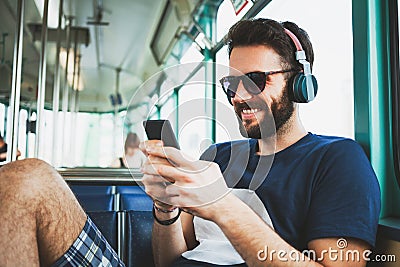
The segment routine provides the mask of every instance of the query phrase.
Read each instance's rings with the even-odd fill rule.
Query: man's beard
[[[256,98],[248,102],[240,103],[236,103],[234,107],[237,117],[239,124],[240,132],[243,137],[250,138],[258,139],[267,138],[274,136],[286,123],[292,116],[294,112],[294,107],[293,102],[289,99],[288,90],[289,88],[286,87],[278,101],[273,101],[271,105],[271,111],[265,102],[260,98]],[[244,120],[244,123],[249,125],[245,126],[242,121],[241,110],[248,108],[253,108],[261,109],[264,113],[263,118],[259,120],[257,124],[251,125]]]

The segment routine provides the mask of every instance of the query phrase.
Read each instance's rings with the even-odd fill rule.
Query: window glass
[[[99,166],[98,158],[94,156],[100,151],[96,150],[101,146],[98,143],[96,146],[96,142],[99,138],[93,134],[96,132],[90,130],[95,126],[93,125],[98,119],[99,115],[95,114],[83,113],[79,112],[77,118],[76,123],[75,140],[70,143],[74,148],[74,156],[76,166]],[[98,131],[97,135],[103,134],[103,131]]]
[[[169,81],[165,81],[161,84],[160,91],[160,95],[156,103],[159,105],[163,105],[164,102],[171,96],[173,92],[173,88],[171,88],[171,84]]]
[[[26,148],[27,154],[27,158],[34,157],[35,142],[35,138],[36,134],[34,132],[30,131],[28,131],[27,138],[27,150]],[[36,112],[34,111],[30,113],[29,120],[29,121],[32,128],[32,124],[35,125],[34,123],[36,120]],[[35,131],[35,128],[31,129],[29,129]]]
[[[76,118],[74,123],[73,117],[68,111],[67,116],[64,140],[68,145],[64,146],[62,158],[62,166],[108,167],[116,157],[122,156],[123,150],[123,118],[120,113],[117,115],[116,126],[116,130],[114,130],[114,114],[111,113],[101,114],[80,112],[76,114]],[[74,124],[73,128],[69,127]],[[45,128],[50,131],[48,127]]]
[[[216,68],[217,72],[217,85],[216,98],[217,102],[216,109],[216,142],[218,143],[232,140],[243,139],[239,131],[239,127],[238,122],[236,118],[234,110],[232,106],[228,101],[226,96],[221,87],[219,81],[223,76],[229,75],[229,62],[227,48],[225,45],[223,48],[219,50],[216,56],[216,60],[217,64]]]
[[[241,19],[251,7],[253,5],[251,0],[247,2],[247,3],[237,16],[235,13],[235,11],[233,6],[231,0],[224,0],[219,7],[217,15],[217,40],[221,40],[228,32],[229,28],[235,23]]]
[[[203,56],[200,52],[196,47],[197,47],[195,43],[193,43],[180,60],[180,63],[183,64],[191,62],[199,62],[203,60]]]
[[[211,120],[206,118],[210,117],[206,115],[207,110],[206,106],[210,101],[205,101],[206,93],[206,88],[204,83],[205,77],[205,70],[203,66],[188,80],[188,84],[179,89],[178,118],[178,136],[181,149],[193,158],[199,158],[199,157],[204,149],[205,144],[210,144],[211,137],[210,126]],[[189,69],[193,71],[198,65],[198,63],[204,60],[203,55],[198,50],[194,42],[181,60],[184,69]],[[189,64],[184,63],[196,62]]]
[[[192,157],[197,159],[203,151],[206,144],[210,145],[211,139],[209,127],[211,121],[207,115],[206,104],[211,102],[205,100],[205,87],[203,82],[184,85],[179,91],[179,103],[178,107],[179,129],[179,142],[182,150],[184,151]],[[198,73],[204,75],[204,67]],[[200,75],[196,75],[197,78]]]
[[[101,143],[99,154],[99,167],[105,167],[110,166],[113,159],[122,155],[123,151],[123,142],[124,144],[123,135],[123,122],[122,118],[117,115],[116,118],[116,129],[114,129],[114,114],[108,113],[110,114],[100,114],[100,125],[101,133],[99,139],[98,137],[100,143],[96,145],[99,146]],[[100,133],[95,133],[98,135]]]
[[[158,113],[156,112],[154,112],[150,117],[149,119],[151,120],[155,120],[160,119],[158,117]]]
[[[43,114],[44,118],[44,131],[43,136],[40,132],[42,139],[41,138],[42,146],[41,144],[43,153],[42,155],[44,160],[51,162],[52,158],[52,154],[53,126],[53,114],[52,110],[44,110]],[[67,131],[67,134],[69,134],[69,131]],[[74,138],[69,139],[72,141],[73,139]],[[70,149],[73,146],[69,146]]]
[[[151,117],[151,112],[155,112],[157,108],[149,109],[153,107],[151,99],[149,99],[149,102],[141,105],[132,110],[129,110],[129,112],[123,111],[119,113],[119,116],[124,123],[123,127],[124,131],[124,136],[121,141],[121,150],[123,154],[125,140],[128,133],[131,132],[136,133],[141,141],[144,140],[145,133],[143,126],[143,121]]]
[[[293,0],[281,0],[279,1],[273,1],[262,10],[257,16],[258,17],[274,19],[280,21],[293,21],[308,32],[313,45],[315,57],[313,72],[318,81],[319,87],[317,98],[312,102],[307,104],[300,104],[300,112],[302,120],[307,130],[313,132],[320,134],[339,135],[354,138],[353,73],[352,34],[352,10],[351,1],[342,0],[334,1],[305,0],[301,1]],[[307,15],[298,11],[307,8]]]
[[[161,108],[161,110],[160,115],[161,119],[166,119],[170,120],[172,127],[175,131],[176,127],[176,112],[175,100],[173,96],[167,100]]]

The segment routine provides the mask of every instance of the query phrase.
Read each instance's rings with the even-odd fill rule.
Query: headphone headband
[[[308,61],[306,61],[306,55],[304,50],[299,40],[296,35],[289,30],[285,28],[284,29],[285,33],[289,36],[295,45],[297,50],[295,54],[296,54],[296,60],[298,60],[304,67],[304,72],[306,73],[307,69],[308,71],[307,67],[305,67],[303,62],[299,60],[305,60],[308,64]],[[308,73],[311,73],[311,69],[310,72]]]
[[[296,36],[296,35],[286,28],[284,28],[285,33],[291,38],[294,43],[296,47],[297,51],[304,51],[300,42]]]

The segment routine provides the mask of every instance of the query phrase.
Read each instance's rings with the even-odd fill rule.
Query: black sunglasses
[[[253,95],[258,95],[264,90],[268,76],[271,75],[282,73],[292,72],[296,70],[290,69],[288,70],[283,70],[263,72],[252,72],[239,76],[227,76],[220,79],[220,82],[224,91],[227,96],[230,103],[232,104],[231,99],[235,97],[240,81],[242,81],[243,85],[247,92]]]

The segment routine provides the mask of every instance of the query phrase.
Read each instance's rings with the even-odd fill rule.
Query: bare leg
[[[67,251],[82,230],[86,220],[86,215],[62,178],[50,165],[37,159],[26,159],[8,164],[0,168],[0,266],[49,266]]]

